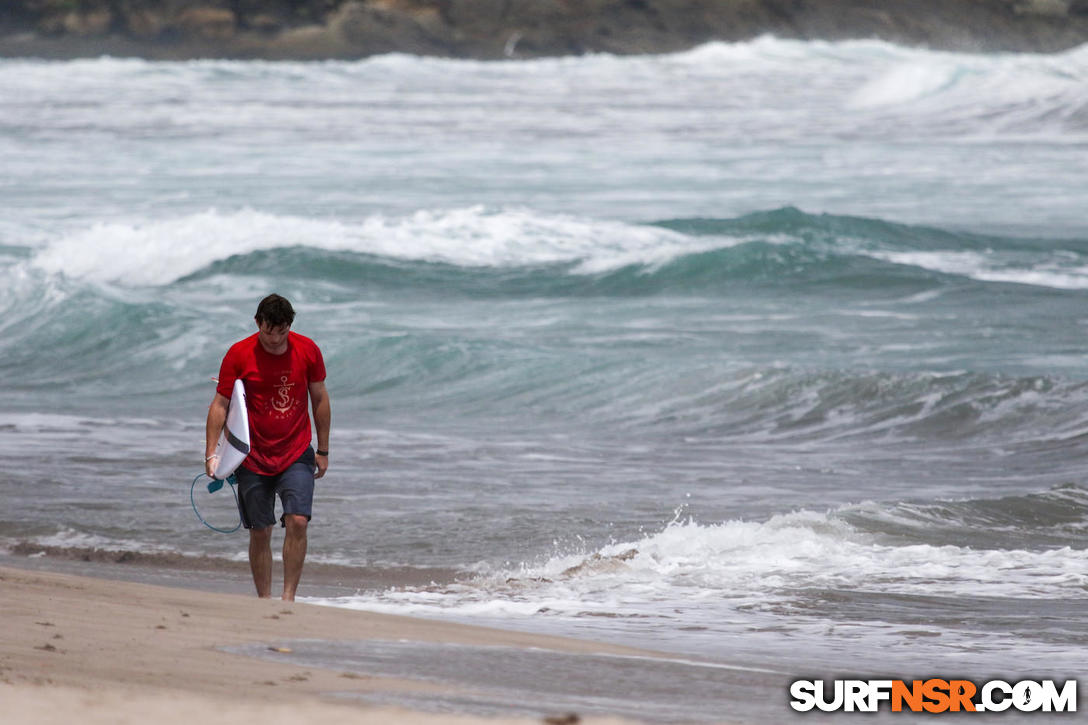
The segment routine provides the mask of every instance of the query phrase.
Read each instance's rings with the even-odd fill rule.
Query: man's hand
[[[316,436],[315,445],[315,480],[323,477],[328,469],[329,435],[331,420],[331,409],[329,395],[324,381],[309,383],[308,389],[313,411]],[[318,453],[323,451],[325,455]]]
[[[205,471],[210,478],[215,478],[214,473],[215,468],[218,464],[218,457],[210,452],[215,451],[220,434],[224,427],[229,407],[229,400],[217,392],[213,397],[209,410],[206,427],[206,450]]]

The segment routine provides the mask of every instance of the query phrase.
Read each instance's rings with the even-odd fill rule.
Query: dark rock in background
[[[1056,52],[1088,42],[1088,0],[655,0],[7,0],[0,8],[0,56],[82,57],[105,54],[163,58],[356,58],[389,52],[489,59],[548,56],[600,52],[623,54],[673,52],[713,40],[738,41],[769,33],[784,38],[833,40],[875,38],[902,44],[961,51]]]

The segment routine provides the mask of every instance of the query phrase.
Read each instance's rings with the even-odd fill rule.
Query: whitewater
[[[479,62],[387,55],[350,63],[0,60],[0,450],[6,455],[0,549],[13,560],[70,567],[108,552],[186,577],[245,559],[245,538],[214,535],[193,517],[188,486],[201,467],[204,417],[221,355],[251,329],[256,301],[272,290],[290,297],[299,313],[295,328],[323,346],[334,413],[331,468],[316,497],[309,560],[342,584],[302,592],[311,602],[596,638],[671,652],[681,661],[794,675],[1074,677],[1088,645],[1088,363],[1088,226],[1084,214],[1088,152],[1088,47],[1053,55],[972,55],[903,48],[876,41],[829,43],[759,39],[670,55]],[[680,664],[665,701],[599,702],[596,710],[670,719],[662,702],[687,701],[686,720],[716,720],[721,708]],[[230,502],[209,494],[199,502],[213,522],[232,526]],[[733,719],[761,723],[782,713],[751,703]],[[322,662],[327,667],[362,655],[346,644]],[[392,650],[372,667],[394,667],[412,654]],[[510,712],[496,700],[478,711]]]

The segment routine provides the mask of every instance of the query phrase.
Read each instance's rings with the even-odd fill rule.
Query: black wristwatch
[[[319,449],[315,451],[316,455],[327,457],[329,456],[329,452],[326,450],[321,450]]]

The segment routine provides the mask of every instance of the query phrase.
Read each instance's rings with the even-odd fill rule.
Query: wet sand
[[[565,711],[542,712],[539,719],[488,719],[463,715],[436,714],[378,706],[366,700],[367,696],[393,693],[458,696],[455,685],[292,665],[289,651],[272,661],[225,651],[297,639],[318,640],[388,640],[501,647],[590,654],[645,654],[636,650],[585,641],[256,598],[249,596],[0,566],[0,615],[4,627],[0,643],[0,697],[8,723],[90,722],[232,723],[255,718],[264,722],[357,722],[361,723],[532,722],[573,722]],[[589,717],[580,722],[621,723],[622,719]]]

